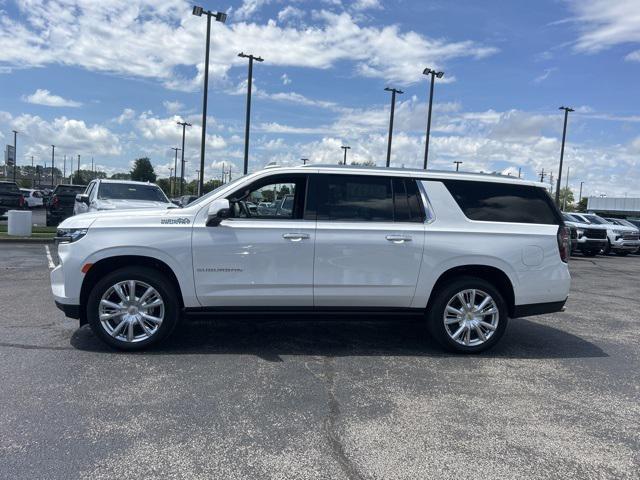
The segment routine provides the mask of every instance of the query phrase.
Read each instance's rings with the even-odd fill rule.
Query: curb
[[[20,237],[10,238],[4,237],[0,237],[0,243],[9,243],[16,244],[14,243],[35,244],[53,244],[55,239],[51,238],[42,238]]]

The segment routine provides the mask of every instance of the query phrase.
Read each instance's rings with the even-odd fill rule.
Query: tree
[[[131,180],[131,176],[130,173],[113,173],[110,178],[116,180]]]
[[[155,182],[157,178],[150,160],[148,157],[145,157],[134,160],[134,166],[130,173],[131,177],[131,180],[142,181]]]
[[[355,161],[355,160],[351,162],[351,165],[362,166],[376,166],[375,162],[373,160]]]
[[[576,211],[581,212],[586,212],[587,209],[588,199],[587,197],[582,197],[576,206]]]
[[[569,211],[573,211],[574,207],[574,197],[573,193],[571,189],[567,187],[561,188],[559,198],[560,204],[560,208],[565,208]],[[565,196],[566,198],[566,205],[565,202]]]
[[[171,197],[171,180],[168,178],[158,178],[156,182],[157,184],[163,191],[168,197]]]

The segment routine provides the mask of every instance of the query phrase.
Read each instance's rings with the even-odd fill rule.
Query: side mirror
[[[230,217],[230,205],[228,199],[216,199],[209,205],[208,212],[207,226],[218,226],[225,219]]]
[[[87,205],[89,205],[89,196],[86,194],[77,194],[76,197],[76,201],[83,203],[84,203]]]

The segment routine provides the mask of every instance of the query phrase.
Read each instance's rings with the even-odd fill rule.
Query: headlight
[[[579,237],[583,236],[584,232],[584,230],[582,229],[577,229],[576,232],[577,232],[577,236]]]
[[[617,235],[622,235],[626,232],[623,230],[613,230],[613,233]]]
[[[71,243],[79,240],[86,235],[88,229],[79,229],[70,228],[66,229],[57,229],[56,237],[55,240],[59,243]]]

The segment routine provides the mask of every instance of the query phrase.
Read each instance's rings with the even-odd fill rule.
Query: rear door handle
[[[287,233],[282,235],[283,239],[289,240],[293,242],[297,242],[302,240],[305,239],[309,239],[311,235],[304,233]]]
[[[412,237],[407,235],[388,235],[385,237],[388,241],[399,244],[407,242],[410,242],[412,239]]]

